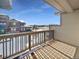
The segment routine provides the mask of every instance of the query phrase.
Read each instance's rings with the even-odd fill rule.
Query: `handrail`
[[[26,35],[29,34],[27,35],[31,34],[43,32],[47,32],[52,31],[54,30],[45,30],[41,31],[38,31],[26,32],[15,33],[5,34],[0,35],[0,40],[6,38],[16,36],[22,35]]]
[[[29,49],[30,52],[31,48],[43,43],[49,40],[50,39],[54,38],[54,30],[43,30],[45,31],[41,31],[29,32],[24,32],[18,33],[6,34],[0,35],[0,42],[1,40],[0,45],[3,45],[1,46],[2,48],[3,53],[2,51],[2,57],[5,58],[11,57],[12,56],[23,52]]]

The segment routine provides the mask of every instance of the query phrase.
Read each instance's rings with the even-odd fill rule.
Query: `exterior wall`
[[[1,21],[5,20],[9,20],[9,17],[6,15],[0,15],[0,21],[3,20]]]
[[[6,34],[8,32],[15,32],[20,31],[18,30],[22,27],[20,26],[23,26],[26,24],[23,22],[21,22],[14,19],[9,19],[9,16],[5,15],[0,15],[0,23],[1,25],[5,25],[6,29],[5,27]]]
[[[55,37],[54,35],[55,39],[56,39],[69,44],[76,46],[77,49],[75,55],[73,59],[79,59],[79,12],[76,12],[72,13],[66,13],[61,15],[62,17],[61,16],[62,21],[62,25],[57,27],[55,27]]]
[[[21,25],[20,26],[21,23],[17,21],[11,21],[13,22],[9,22],[9,27],[20,27]]]
[[[6,15],[0,15],[0,34],[5,34],[6,32],[6,30],[9,24],[9,17]]]
[[[4,24],[5,22],[6,26],[7,28],[9,24],[9,17],[6,15],[0,15],[0,23]]]
[[[25,25],[25,23],[23,22],[21,22],[15,19],[11,19],[9,22],[9,27],[20,27]]]
[[[55,39],[65,42],[66,42],[73,45],[78,46],[79,46],[79,13],[77,12],[74,13],[62,14],[62,25],[60,27],[56,27],[55,32]]]
[[[22,28],[22,31],[24,31],[24,27],[23,29],[22,26],[26,25],[25,24],[25,23],[17,21],[18,20],[11,20],[9,23],[9,28],[12,30],[9,32],[20,32],[21,31],[21,27]]]

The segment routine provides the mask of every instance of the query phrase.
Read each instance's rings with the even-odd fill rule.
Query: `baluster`
[[[28,35],[29,41],[29,49],[31,52],[31,35],[30,34]]]
[[[44,42],[46,42],[45,33],[44,31]]]
[[[5,39],[6,41],[5,40],[6,44],[6,59],[7,57],[7,52],[8,54],[7,50],[8,46],[7,48],[7,38]]]
[[[5,49],[4,46],[5,48],[4,44],[5,46],[4,40],[3,38],[3,59],[5,56]]]
[[[12,56],[14,52],[14,47],[13,36],[12,38]]]
[[[9,43],[10,41],[9,46],[10,51],[9,53],[11,56],[11,49],[12,51],[11,45],[12,45],[11,41],[11,37],[10,39]]]

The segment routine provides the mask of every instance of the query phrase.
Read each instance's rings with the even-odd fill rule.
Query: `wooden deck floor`
[[[72,59],[75,53],[76,48],[66,44],[56,41],[54,43],[50,43],[53,41],[45,43],[42,47],[35,51],[31,54],[30,54],[28,58],[27,57],[24,59]],[[62,46],[62,44],[63,44],[63,45]]]

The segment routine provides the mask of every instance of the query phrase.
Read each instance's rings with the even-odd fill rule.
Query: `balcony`
[[[43,30],[45,31],[40,31],[30,32],[26,32],[18,33],[8,34],[0,35],[0,52],[1,58],[6,59],[72,59],[74,56],[76,51],[76,47],[70,45],[62,42],[60,41],[55,40],[54,37],[54,30]]]

